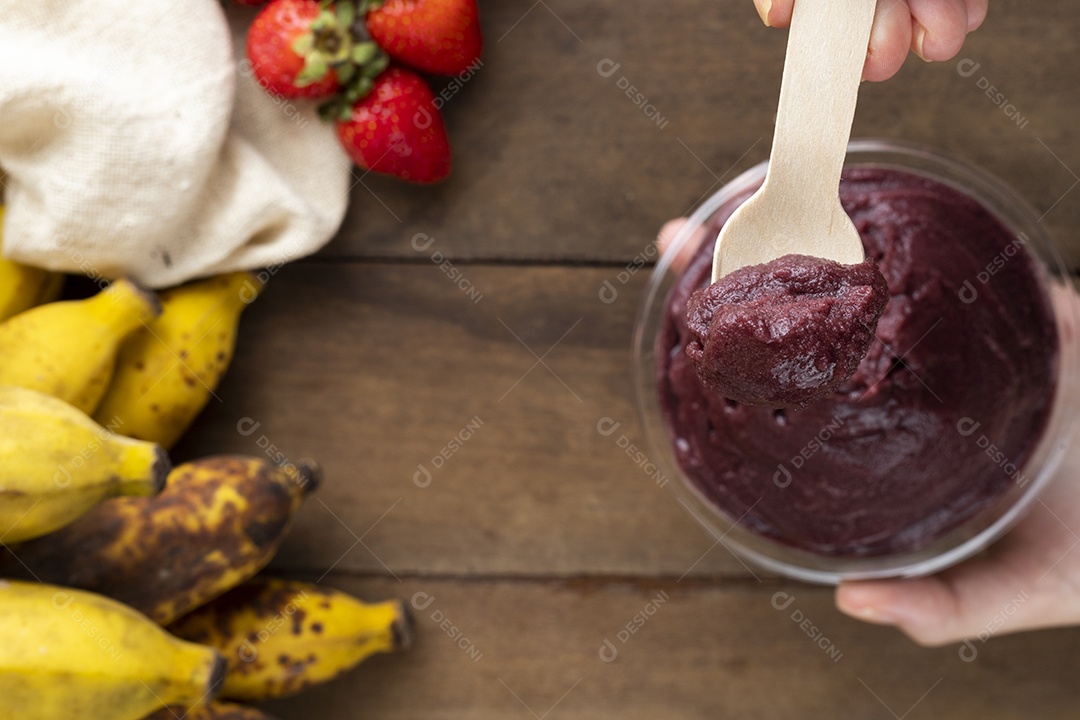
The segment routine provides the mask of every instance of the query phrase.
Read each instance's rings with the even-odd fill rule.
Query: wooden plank
[[[291,541],[276,560],[279,567],[366,572],[540,575],[614,574],[619,575],[745,574],[743,567],[708,535],[619,445],[643,445],[637,425],[630,374],[630,336],[645,273],[633,277],[613,304],[602,303],[598,294],[605,280],[617,281],[618,269],[460,265],[458,285],[431,262],[413,266],[306,262],[282,268],[243,319],[236,360],[214,402],[173,456],[178,459],[219,452],[280,453],[295,460],[308,454],[324,463],[328,480],[303,511]],[[619,431],[605,437],[596,430],[602,417],[621,423]]]
[[[686,211],[720,182],[768,156],[786,34],[762,27],[748,0],[691,0],[679,4],[599,0],[593,2],[505,0],[480,3],[487,44],[483,67],[458,89],[451,85],[444,108],[455,152],[455,176],[443,187],[419,188],[358,172],[349,216],[324,255],[423,259],[411,242],[418,233],[436,238],[438,249],[452,258],[628,261],[644,250],[663,221]],[[1067,0],[1051,0],[1034,13],[1024,4],[994,2],[985,26],[971,36],[957,61],[929,65],[913,59],[888,83],[863,85],[853,135],[896,138],[939,146],[1010,181],[1044,218],[1044,224],[1069,247],[1069,259],[1077,265],[1080,251],[1072,230],[1080,224],[1080,191],[1072,187],[1080,171],[1080,137],[1073,130],[1073,120],[1080,112],[1080,85],[1072,81],[1080,19]]]
[[[267,706],[283,720],[306,718],[500,718],[548,717],[554,720],[617,718],[848,718],[883,719],[1075,718],[1074,670],[1080,658],[1080,629],[994,638],[978,645],[974,662],[962,661],[957,647],[921,649],[892,629],[863,625],[836,612],[829,590],[770,585],[723,587],[666,582],[645,585],[569,583],[467,582],[417,578],[398,583],[390,579],[354,579],[332,576],[324,582],[364,597],[416,599],[417,644],[408,654],[376,657],[325,687]]]

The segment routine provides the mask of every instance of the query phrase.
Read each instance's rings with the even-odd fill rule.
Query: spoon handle
[[[795,0],[790,28],[773,142],[765,185],[771,191],[800,199],[800,205],[811,215],[828,212],[835,205],[875,9],[875,0]]]

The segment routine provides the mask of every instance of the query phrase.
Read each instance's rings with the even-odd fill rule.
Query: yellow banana
[[[106,498],[118,495],[154,495],[162,489],[169,470],[169,461],[163,449],[157,445],[116,435],[99,426],[83,413],[58,399],[24,388],[0,386],[0,543],[15,543],[54,531],[74,521]]]
[[[164,706],[197,707],[212,699],[225,668],[221,658],[214,650],[176,639],[145,617],[115,601],[89,593],[36,583],[0,581],[0,698],[0,720],[102,720],[136,720]]]
[[[120,342],[159,313],[160,308],[153,294],[126,280],[118,280],[96,296],[83,300],[52,303],[27,310],[0,324],[0,384],[24,387],[58,397],[86,413],[93,414],[111,379]]]
[[[55,300],[59,296],[65,275],[25,265],[3,258],[0,249],[0,322],[32,307]],[[0,247],[2,247],[2,229],[4,208],[0,205]]]
[[[244,701],[258,701],[291,695],[312,685],[332,679],[376,653],[406,649],[411,644],[412,624],[406,607],[399,600],[368,604],[341,592],[313,584],[273,579],[258,579],[238,587],[172,624],[168,629],[179,637],[217,648],[226,659],[227,669],[221,697]]]
[[[317,485],[320,475],[315,465],[302,463],[290,472],[259,458],[216,456],[177,466],[169,476],[164,491],[155,498],[120,498],[106,502],[59,532],[10,548],[0,554],[0,576],[30,578],[102,593],[125,603],[163,625],[255,575],[274,555],[305,495]]]
[[[261,285],[252,273],[235,272],[160,292],[162,314],[129,337],[121,347],[113,380],[95,415],[101,422],[118,417],[123,423],[121,432],[132,437],[157,442],[168,449],[177,441],[211,397],[232,358],[240,313],[256,297]]]
[[[201,708],[191,710],[186,712],[173,708],[165,708],[149,716],[144,720],[176,720],[180,718],[184,720],[277,720],[273,717],[255,708],[238,704],[214,701]]]

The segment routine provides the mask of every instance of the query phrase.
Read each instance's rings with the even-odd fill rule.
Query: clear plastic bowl
[[[635,379],[638,411],[653,462],[673,481],[665,484],[689,512],[731,551],[765,569],[804,581],[833,585],[843,579],[924,576],[964,560],[988,546],[1018,520],[1054,475],[1066,450],[1076,412],[1075,402],[1066,392],[1066,379],[1077,374],[1079,359],[1076,344],[1063,340],[1072,334],[1080,308],[1073,292],[1068,302],[1054,304],[1060,342],[1057,382],[1049,420],[1036,448],[1021,472],[1031,480],[1022,486],[1014,483],[994,504],[921,550],[869,557],[836,557],[805,552],[748,530],[699,493],[677,464],[661,410],[657,383],[656,346],[664,318],[665,301],[677,279],[702,242],[711,242],[716,238],[695,232],[719,212],[729,213],[755,191],[765,177],[766,162],[741,174],[704,202],[688,219],[659,260],[649,280],[634,330]],[[1046,291],[1073,284],[1054,244],[1029,205],[999,178],[933,149],[890,140],[857,140],[850,142],[845,167],[891,168],[924,176],[950,186],[976,199],[1014,233],[1024,233],[1041,269]]]

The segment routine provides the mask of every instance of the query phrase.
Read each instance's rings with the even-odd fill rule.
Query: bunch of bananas
[[[187,718],[194,720],[266,720],[270,717],[251,707],[213,700],[216,696],[250,702],[287,695],[339,675],[371,655],[410,646],[410,617],[400,600],[369,604],[319,585],[255,578],[277,551],[305,497],[318,486],[322,474],[312,461],[283,467],[257,457],[213,456],[171,467],[167,452],[210,400],[232,357],[240,314],[261,289],[250,273],[230,273],[154,294],[126,280],[115,281],[87,300],[56,301],[64,276],[0,259],[0,579],[0,664],[0,720]]]

